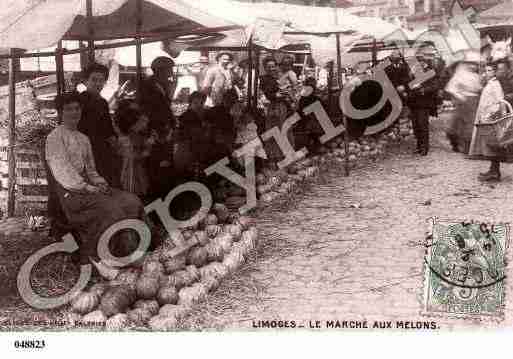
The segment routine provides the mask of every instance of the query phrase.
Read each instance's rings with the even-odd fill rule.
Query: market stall
[[[64,85],[63,55],[87,52],[89,61],[94,60],[95,50],[135,45],[138,79],[142,76],[141,68],[142,63],[141,48],[143,43],[158,41],[171,37],[194,33],[205,33],[211,31],[220,31],[238,28],[236,24],[208,13],[179,0],[168,1],[160,0],[77,0],[70,1],[50,0],[34,4],[27,1],[9,2],[0,20],[5,26],[0,33],[0,49],[10,49],[10,53],[0,57],[10,59],[9,72],[9,111],[8,170],[9,176],[7,210],[9,216],[13,216],[15,211],[15,148],[16,144],[15,131],[15,120],[16,108],[15,97],[16,71],[15,60],[19,58],[55,56],[58,92],[62,92]],[[62,48],[62,40],[72,40],[87,41],[89,46],[70,50]],[[132,38],[134,39],[109,44],[95,45],[95,41]],[[57,44],[57,50],[48,53],[24,51],[45,48]]]

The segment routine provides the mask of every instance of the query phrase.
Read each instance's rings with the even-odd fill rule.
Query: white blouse
[[[61,125],[54,129],[48,136],[46,140],[46,159],[49,167],[56,181],[62,185],[65,189],[82,191],[88,183],[95,185],[107,182],[97,173],[90,143],[88,137],[77,130],[71,130]]]

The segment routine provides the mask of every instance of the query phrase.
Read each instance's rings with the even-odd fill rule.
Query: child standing
[[[119,103],[119,106],[115,115],[116,124],[120,131],[118,139],[118,153],[122,159],[120,180],[122,189],[129,192],[136,194],[141,197],[148,194],[149,184],[145,163],[150,154],[152,146],[155,142],[155,134],[149,134],[147,130],[148,124],[148,118],[142,114],[136,102],[129,100],[124,100]]]

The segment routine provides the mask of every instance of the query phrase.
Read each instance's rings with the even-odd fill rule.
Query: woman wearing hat
[[[490,168],[488,172],[480,173],[479,179],[483,181],[500,181],[501,177],[500,168],[500,163],[503,159],[502,154],[492,147],[496,142],[496,134],[495,129],[490,126],[478,126],[481,124],[492,122],[505,111],[505,105],[500,101],[504,101],[504,92],[496,76],[497,63],[488,63],[485,68],[485,76],[486,84],[483,89],[479,102],[474,123],[474,129],[471,142],[469,154],[472,158],[490,160]]]

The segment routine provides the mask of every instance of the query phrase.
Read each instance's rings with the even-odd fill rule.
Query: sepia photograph
[[[413,334],[417,336],[478,331],[493,333],[513,329],[510,232],[513,192],[513,0],[3,0],[0,9],[0,339],[16,352],[44,352],[55,334],[104,339],[106,334],[175,338],[185,333],[286,333],[297,340],[316,332],[344,336],[358,333],[368,340],[377,334]]]

